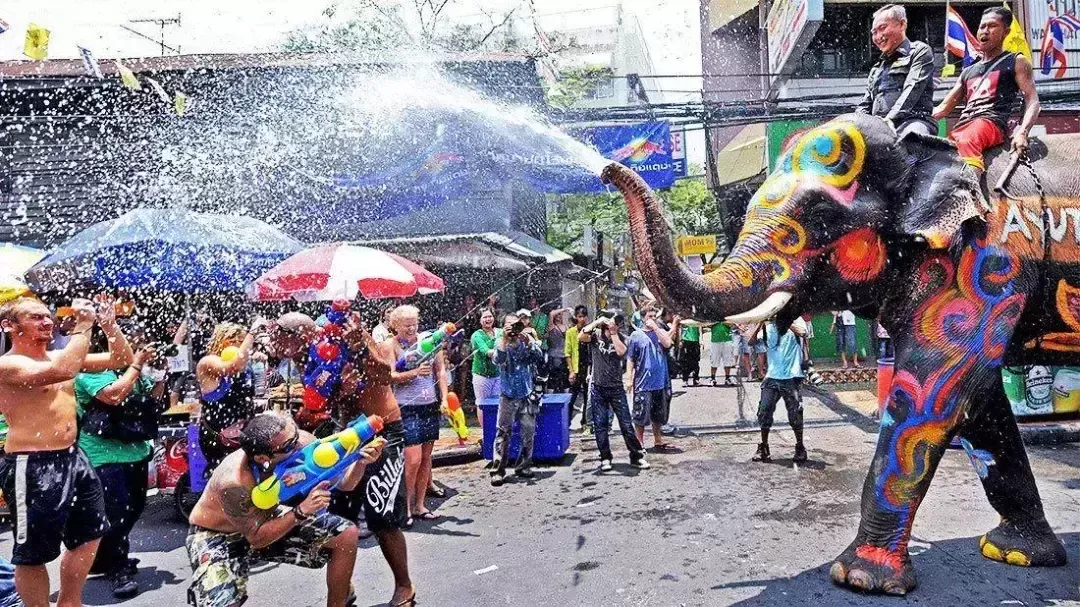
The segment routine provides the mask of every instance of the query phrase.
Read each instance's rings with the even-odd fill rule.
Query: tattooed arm
[[[240,485],[228,485],[221,490],[220,500],[224,513],[236,530],[243,534],[254,550],[265,547],[285,536],[299,522],[291,510],[281,516],[275,516],[274,510],[262,510],[254,506],[251,499],[251,489]],[[305,513],[310,511],[302,509]]]

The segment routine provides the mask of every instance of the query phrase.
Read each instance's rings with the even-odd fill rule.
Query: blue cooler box
[[[533,453],[533,459],[543,461],[557,461],[562,459],[569,447],[569,410],[570,395],[565,393],[544,395],[540,413],[537,420],[537,427]],[[485,459],[492,460],[497,427],[499,398],[491,398],[480,401],[478,405],[483,413],[483,431],[482,454]],[[509,453],[509,459],[512,464],[520,454],[520,425],[515,421],[512,431]]]

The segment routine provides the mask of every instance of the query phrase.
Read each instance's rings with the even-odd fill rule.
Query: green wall
[[[812,321],[815,337],[810,340],[810,353],[813,360],[839,359],[839,355],[836,350],[835,343],[835,335],[829,331],[832,321],[832,315],[828,313],[815,315]],[[870,356],[872,346],[869,323],[864,319],[856,318],[856,334],[860,364],[864,358],[876,360],[876,355]]]

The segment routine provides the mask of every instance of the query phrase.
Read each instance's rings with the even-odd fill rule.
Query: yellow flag
[[[115,65],[120,74],[123,84],[127,87],[133,90],[142,90],[142,86],[132,71],[117,60],[114,60]]]
[[[944,67],[943,66],[942,77],[944,78],[953,77],[956,73],[956,64],[946,63]]]
[[[28,57],[35,60],[41,61],[46,59],[48,54],[48,47],[50,32],[51,31],[31,22],[27,30],[24,46],[24,54]]]
[[[1009,32],[1003,43],[1003,50],[1006,52],[1022,54],[1029,62],[1032,61],[1032,53],[1024,34],[1024,31],[1014,15]],[[1009,8],[1008,2],[1004,3],[1005,8]]]
[[[182,92],[178,91],[175,94],[173,102],[177,115],[182,117],[190,106],[189,97]]]

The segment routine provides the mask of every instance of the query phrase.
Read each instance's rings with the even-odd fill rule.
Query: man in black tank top
[[[992,7],[984,11],[977,34],[982,48],[982,59],[964,70],[952,89],[934,110],[934,119],[947,117],[961,100],[966,100],[965,108],[949,136],[966,162],[980,172],[985,170],[983,155],[986,150],[1005,142],[1008,120],[1016,104],[1018,95],[1023,94],[1024,108],[1021,122],[1014,131],[1011,142],[1013,151],[1025,151],[1028,146],[1028,135],[1038,116],[1041,109],[1034,83],[1032,64],[1023,55],[1004,52],[1002,46],[1013,19],[1012,12],[1005,7]]]

